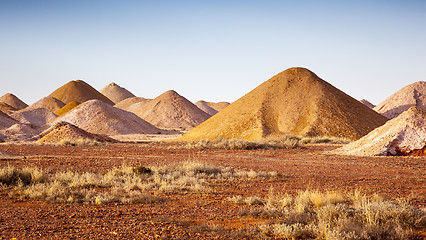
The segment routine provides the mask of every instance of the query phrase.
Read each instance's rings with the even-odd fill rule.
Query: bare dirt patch
[[[293,194],[308,189],[348,191],[358,189],[367,195],[378,194],[384,198],[393,199],[400,197],[409,198],[412,205],[420,207],[426,207],[426,176],[425,157],[365,157],[329,155],[325,153],[337,147],[329,145],[309,145],[302,149],[232,150],[204,149],[205,150],[171,149],[176,143],[158,143],[152,142],[136,144],[113,144],[101,146],[48,146],[26,145],[0,145],[1,150],[21,157],[11,158],[5,156],[0,158],[0,167],[37,167],[48,173],[66,171],[102,173],[115,167],[165,165],[183,161],[193,161],[248,171],[263,172],[275,171],[279,176],[275,178],[258,178],[216,181],[208,184],[209,191],[181,191],[156,193],[162,201],[150,203],[124,204],[62,204],[9,197],[12,187],[0,187],[0,237],[8,239],[14,237],[20,239],[60,238],[64,239],[77,238],[130,238],[153,239],[157,238],[172,239],[204,239],[255,238],[258,233],[254,227],[267,223],[267,219],[256,218],[240,215],[247,207],[232,202],[227,199],[240,194],[243,198],[253,197],[266,198],[271,189],[277,192]]]

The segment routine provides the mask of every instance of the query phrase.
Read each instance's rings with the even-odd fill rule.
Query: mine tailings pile
[[[388,119],[323,80],[306,68],[290,68],[276,75],[219,112],[177,140],[185,141],[212,140],[217,138],[240,139],[255,141],[270,138],[275,138],[287,134],[298,136],[322,136],[344,138],[355,140],[367,134],[374,129],[384,124]]]
[[[391,156],[395,155],[410,156],[422,156],[426,155],[426,112],[417,106],[414,106],[409,109],[395,118],[389,121],[384,125],[374,130],[362,138],[358,140],[333,151],[332,153],[348,155],[367,156]]]
[[[410,108],[410,107],[415,106],[422,108],[424,110],[426,110],[426,82],[422,81],[419,81],[404,87],[376,106],[377,107],[372,108],[379,113],[391,119],[396,117]]]

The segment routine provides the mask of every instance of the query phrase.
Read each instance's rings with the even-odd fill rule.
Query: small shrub
[[[96,146],[103,145],[105,144],[96,140],[89,139],[85,139],[81,138],[82,139],[61,139],[58,144],[64,146]]]

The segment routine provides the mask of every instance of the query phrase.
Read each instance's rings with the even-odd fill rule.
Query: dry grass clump
[[[218,138],[212,141],[206,140],[197,141],[193,142],[189,142],[184,146],[180,148],[187,149],[213,149],[236,150],[244,150],[267,149],[293,149],[299,147],[299,142],[298,138],[291,136],[286,136],[281,139],[272,141],[262,142],[252,142],[244,140],[238,139],[234,139]]]
[[[6,167],[4,168],[0,168],[0,185],[13,186],[24,186],[32,184],[42,183],[46,181],[47,181],[48,177],[44,172],[36,168],[24,168],[20,170],[18,170],[12,167]]]
[[[351,142],[351,140],[347,138],[328,137],[324,137],[324,136],[322,137],[304,137],[300,138],[300,143],[303,144],[346,144]]]
[[[146,167],[142,166],[130,167],[124,166],[106,171],[104,174],[88,173],[77,173],[70,171],[51,174],[47,174],[40,170],[36,169],[16,169],[11,167],[0,169],[0,183],[5,186],[14,187],[16,197],[27,198],[62,203],[89,203],[96,204],[119,203],[143,203],[160,201],[160,198],[154,197],[157,193],[166,192],[197,191],[208,191],[208,184],[212,181],[228,179],[266,177],[276,177],[277,173],[257,173],[253,171],[248,172],[244,171],[238,171],[228,168],[214,167],[206,164],[193,162],[181,162],[181,163],[165,166],[158,166]]]
[[[411,239],[413,236],[413,231],[426,231],[426,212],[409,205],[407,201],[398,199],[399,200],[386,201],[376,195],[371,197],[360,194],[359,191],[346,195],[335,192],[304,191],[293,197],[288,195],[276,196],[271,193],[266,200],[262,200],[263,208],[257,208],[242,212],[243,215],[273,219],[271,224],[259,226],[266,235],[287,239]],[[228,200],[242,204],[250,204],[234,196]]]
[[[96,146],[105,145],[105,143],[92,139],[87,139],[83,138],[77,139],[72,139],[64,138],[66,139],[61,139],[58,143],[59,145],[66,146]]]

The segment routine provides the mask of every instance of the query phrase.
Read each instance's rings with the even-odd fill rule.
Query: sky
[[[290,67],[306,67],[323,79],[356,99],[366,99],[376,105],[406,85],[419,81],[426,81],[426,1],[395,0],[377,1],[323,1],[221,0],[211,1],[115,0],[77,0],[69,1],[47,0],[0,0],[0,95],[11,92],[30,105],[71,80],[82,79],[99,90],[113,81],[140,97],[153,98],[168,90],[172,89],[193,102],[200,100],[233,102],[276,74]]]

